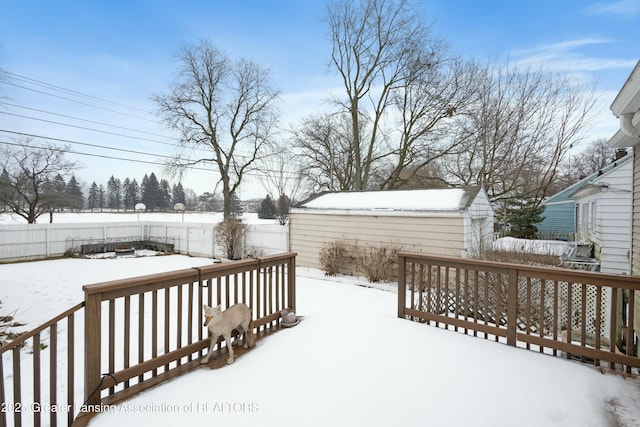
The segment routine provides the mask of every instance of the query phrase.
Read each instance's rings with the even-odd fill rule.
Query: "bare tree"
[[[375,162],[390,153],[378,149],[385,137],[382,133],[381,122],[388,107],[392,103],[391,95],[394,89],[404,81],[408,67],[414,65],[418,56],[424,54],[428,41],[429,29],[414,12],[415,8],[406,0],[364,0],[357,2],[346,0],[329,0],[325,6],[325,19],[329,27],[332,44],[331,62],[340,76],[346,92],[346,99],[339,104],[350,114],[352,134],[353,176],[353,190],[367,190]],[[363,135],[361,121],[365,115],[369,117],[370,131],[368,136]]]
[[[261,183],[273,200],[277,200],[282,195],[287,195],[292,201],[301,200],[305,192],[305,174],[294,159],[296,155],[292,148],[280,143],[274,143],[271,155],[263,159],[259,168],[259,173],[261,177]]]
[[[297,129],[292,130],[292,143],[297,153],[296,159],[301,175],[306,181],[312,192],[316,193],[325,190],[351,190],[355,188],[355,156],[352,143],[353,134],[349,115],[337,113],[311,116],[305,118]],[[358,123],[365,123],[365,119],[361,119]]]
[[[179,132],[181,145],[186,150],[195,148],[204,149],[211,154],[194,160],[185,160],[178,154],[170,166],[175,171],[182,171],[197,164],[214,164],[221,176],[218,182],[222,184],[224,218],[231,218],[231,201],[246,173],[254,168],[256,160],[261,157],[270,141],[277,117],[276,104],[279,92],[271,87],[269,70],[248,59],[233,61],[209,42],[204,40],[196,45],[187,45],[180,50],[177,59],[180,64],[177,74],[177,81],[172,85],[169,93],[153,97],[161,115],[169,126]]]
[[[466,62],[456,58],[448,58],[444,56],[448,49],[443,45],[433,45],[433,50],[418,57],[413,65],[406,70],[406,80],[392,93],[393,105],[399,124],[400,137],[390,139],[389,152],[393,154],[385,159],[389,169],[379,185],[381,189],[407,188],[421,182],[428,186],[445,184],[442,175],[435,174],[439,169],[437,162],[445,156],[458,152],[464,146],[460,140],[448,138],[454,125],[452,117],[464,113],[473,104],[476,98],[475,82],[479,73],[479,66],[472,62]]]
[[[589,146],[570,160],[567,165],[570,174],[578,180],[583,178],[599,170],[613,162],[615,159],[617,149],[608,144],[607,138],[601,138],[591,142]]]
[[[48,143],[36,144],[32,139],[25,139],[14,143],[5,143],[0,150],[0,157],[2,172],[0,195],[0,204],[10,211],[22,217],[29,223],[35,223],[39,216],[50,210],[52,206],[61,206],[61,197],[67,197],[56,191],[48,191],[49,185],[58,175],[62,177],[70,174],[79,167],[77,163],[66,160],[63,155],[69,150],[67,146],[58,146]]]
[[[583,133],[589,123],[595,102],[594,91],[576,84],[567,77],[539,70],[525,70],[493,63],[487,66],[483,74],[479,75],[478,100],[470,111],[457,120],[456,132],[451,135],[463,145],[464,149],[444,163],[448,173],[466,185],[483,185],[492,201],[496,201],[514,198],[533,198],[539,202],[548,192],[569,149],[584,137]]]

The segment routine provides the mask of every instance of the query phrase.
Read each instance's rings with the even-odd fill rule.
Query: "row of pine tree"
[[[143,203],[147,210],[170,210],[177,203],[187,204],[184,188],[181,183],[170,185],[168,181],[164,179],[158,180],[153,171],[150,175],[145,174],[140,184],[135,179],[125,178],[123,181],[111,175],[106,187],[93,182],[89,188],[86,203],[86,207],[90,209],[133,210],[136,204]]]

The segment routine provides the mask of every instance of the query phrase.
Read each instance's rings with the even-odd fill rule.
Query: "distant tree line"
[[[154,172],[150,174],[145,174],[140,184],[136,179],[125,178],[124,180],[111,176],[106,185],[98,185],[94,180],[88,190],[86,208],[93,210],[99,209],[120,210],[134,210],[136,204],[143,203],[149,211],[173,209],[175,203],[182,203],[188,208],[195,209],[194,197],[188,197],[182,184],[178,183],[171,186],[168,181],[164,179],[158,180]]]

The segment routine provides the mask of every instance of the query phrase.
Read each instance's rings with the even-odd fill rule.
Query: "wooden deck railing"
[[[485,261],[401,253],[399,259],[398,302],[398,317],[405,317],[476,336],[555,355],[563,354],[599,365],[601,361],[608,362],[611,369],[619,368],[631,372],[632,368],[640,368],[633,328],[635,299],[640,287],[640,276],[614,275],[556,268],[545,268]]]
[[[39,426],[48,418],[48,425],[57,426],[59,421],[70,425],[73,421],[77,407],[76,402],[75,371],[76,353],[83,350],[76,334],[76,318],[82,315],[84,303],[79,303],[71,308],[33,330],[23,334],[0,348],[0,375],[3,379],[0,383],[0,427],[8,426],[11,420],[14,426],[21,426],[23,422],[32,419],[32,425]],[[11,360],[11,364],[5,368],[5,359]],[[62,333],[66,327],[66,338]],[[26,388],[30,388],[30,394],[26,393]],[[6,381],[11,384],[7,389]]]
[[[71,424],[79,414],[95,412],[197,366],[209,341],[203,322],[202,305],[222,305],[223,309],[237,303],[245,303],[253,309],[254,331],[259,333],[277,325],[281,310],[288,308],[295,310],[295,253],[286,253],[268,257],[218,264],[84,286],[85,300],[54,319],[0,348],[0,374],[0,396],[3,407],[0,416],[0,427],[8,426],[12,415],[13,425],[20,426],[25,416],[33,414],[33,425],[41,426],[41,415],[49,416],[49,425]],[[48,353],[48,376],[42,374],[42,358]],[[60,346],[58,336],[66,325],[68,338]],[[49,329],[48,346],[42,346],[41,332]],[[23,377],[24,365],[34,378],[28,382]],[[57,379],[62,375],[60,367],[66,365],[66,382]],[[58,404],[58,396],[62,394],[67,396],[64,404]],[[84,370],[77,371],[81,365],[82,353],[84,357]],[[5,366],[5,355],[13,360]],[[84,321],[75,318],[84,313]],[[13,386],[5,387],[6,381],[11,381]]]

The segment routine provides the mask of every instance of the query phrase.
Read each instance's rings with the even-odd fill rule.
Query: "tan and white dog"
[[[201,364],[207,364],[212,354],[212,351],[220,336],[224,337],[229,355],[226,363],[231,365],[234,361],[234,354],[231,341],[231,333],[236,330],[243,335],[244,348],[253,347],[255,343],[252,328],[252,316],[251,309],[245,304],[236,304],[221,312],[221,305],[215,307],[203,306],[205,317],[204,325],[211,333],[211,340],[208,352],[201,362]]]

